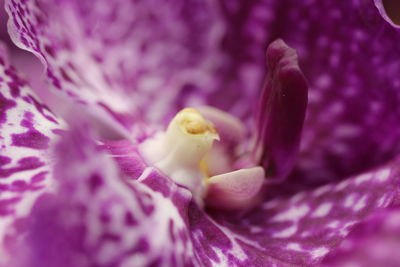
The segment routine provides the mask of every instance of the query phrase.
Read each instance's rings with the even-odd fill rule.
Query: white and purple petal
[[[342,243],[337,250],[329,254],[323,262],[323,266],[353,266],[362,267],[389,266],[400,266],[400,212],[398,208],[384,210],[372,216],[356,227],[352,232]]]
[[[355,1],[338,5],[335,0],[320,2],[306,1],[287,4],[281,1],[245,1],[239,2],[223,1],[217,6],[207,3],[190,2],[185,5],[179,2],[171,4],[178,7],[174,12],[169,6],[158,6],[157,12],[150,12],[153,1],[136,6],[117,1],[103,12],[104,2],[60,1],[58,6],[49,1],[25,2],[9,1],[7,6],[12,19],[10,24],[15,41],[21,46],[41,54],[47,63],[49,76],[55,87],[59,87],[80,99],[107,110],[126,126],[131,125],[133,118],[119,115],[133,112],[137,115],[133,120],[156,118],[158,113],[171,117],[183,104],[197,106],[206,103],[245,117],[251,113],[250,101],[254,101],[264,75],[264,50],[267,44],[277,38],[282,38],[299,52],[303,70],[310,83],[310,102],[302,146],[302,159],[296,173],[297,178],[319,183],[359,172],[365,167],[372,167],[391,159],[400,149],[396,143],[399,133],[392,126],[398,124],[397,94],[399,86],[398,32],[381,17],[373,1]],[[135,8],[146,16],[128,15]],[[157,104],[157,108],[139,110],[150,103]],[[134,101],[125,95],[138,94]],[[373,157],[364,157],[370,151],[374,151]],[[170,57],[180,50],[179,57]],[[157,71],[149,75],[149,68]],[[189,10],[196,10],[194,17]],[[165,48],[159,48],[162,41]],[[338,23],[347,27],[337,27]]]
[[[61,7],[54,6],[48,0],[38,9],[29,0],[25,6],[17,1],[9,1],[8,9],[12,17],[12,34],[19,44],[40,54],[47,64],[49,76],[55,86],[116,116],[123,125],[129,127],[132,121],[127,121],[119,115],[132,112],[151,119],[153,112],[137,112],[135,104],[125,100],[126,93],[146,93],[137,101],[144,104],[155,103],[147,100],[170,93],[187,103],[212,104],[233,110],[237,114],[249,114],[248,102],[240,102],[237,96],[253,96],[262,75],[260,69],[264,62],[262,55],[266,42],[281,37],[298,50],[311,86],[310,105],[302,151],[302,159],[293,177],[300,180],[323,182],[348,175],[383,163],[399,154],[399,87],[399,34],[395,29],[380,17],[373,1],[353,1],[340,4],[333,1],[293,1],[289,6],[286,1],[271,1],[270,8],[259,8],[257,1],[240,3],[231,1],[220,4],[226,17],[227,35],[216,33],[216,44],[220,39],[223,53],[215,52],[215,43],[194,53],[206,58],[206,71],[190,71],[194,68],[204,69],[203,61],[191,56],[192,52],[177,46],[177,50],[187,52],[188,57],[183,53],[183,61],[169,58],[179,40],[168,34],[169,29],[181,29],[179,23],[161,27],[161,36],[167,35],[168,52],[152,44],[159,44],[158,30],[147,39],[134,44],[136,56],[124,51],[131,49],[130,36],[122,34],[132,27],[123,11],[130,12],[121,2],[114,2],[118,8],[102,9],[104,2],[84,2],[80,7],[72,1],[59,1]],[[239,264],[248,263],[248,257],[260,264],[267,262],[278,265],[309,264],[317,263],[344,238],[352,226],[377,208],[385,207],[393,201],[398,185],[398,170],[390,166],[352,178],[336,185],[330,185],[311,191],[301,192],[289,199],[282,198],[267,202],[261,209],[237,221],[210,217],[194,206],[190,208],[190,219],[197,259],[205,265],[226,263]],[[156,29],[164,22],[163,18],[175,18],[176,13],[160,7],[160,12],[150,17],[161,19],[149,24],[145,18],[139,26],[139,33],[149,27]],[[62,198],[46,207],[38,204],[35,214],[47,214],[68,201]],[[146,175],[142,178],[154,189],[159,187],[156,177]],[[208,64],[208,58],[226,58],[220,65]],[[198,98],[199,87],[212,95],[203,99]],[[76,214],[76,209],[86,198],[77,198],[71,214]],[[148,67],[158,66],[156,76],[148,76]],[[57,216],[49,222],[56,229],[61,224]],[[109,89],[123,93],[113,94],[114,98],[108,98]],[[215,81],[203,73],[219,74]],[[135,183],[130,189],[144,190],[140,184]],[[210,21],[218,21],[218,15],[212,12]],[[39,235],[32,238],[33,245],[44,236]],[[154,62],[145,56],[158,54]],[[95,198],[95,203],[101,206],[103,199]],[[226,93],[225,104],[218,96]],[[170,108],[154,109],[154,114]],[[130,168],[129,172],[134,176],[136,168]],[[205,36],[214,30],[204,29]],[[143,69],[141,60],[149,63]],[[164,103],[175,103],[173,97]],[[83,217],[82,223],[86,225],[88,217]],[[169,185],[161,189],[169,193]],[[176,70],[171,79],[164,79]],[[67,247],[66,253],[77,248]],[[225,90],[215,90],[216,84]],[[209,73],[207,68],[218,69]],[[144,169],[139,163],[137,170]],[[76,20],[77,25],[68,26]],[[188,78],[181,80],[180,74]],[[142,71],[146,78],[142,81]],[[109,194],[116,195],[112,189]],[[67,34],[75,39],[66,38]]]
[[[8,225],[16,219],[26,216],[35,200],[39,196],[45,191],[50,189],[51,182],[49,177],[51,172],[50,166],[51,162],[50,148],[52,143],[57,137],[63,127],[62,122],[53,115],[45,105],[38,100],[31,90],[29,86],[7,62],[6,55],[0,51],[0,244],[0,254],[3,245],[5,232],[9,230]]]
[[[293,177],[293,181],[300,179],[311,183],[325,183],[335,179],[340,179],[383,164],[398,155],[400,151],[399,138],[400,108],[400,49],[398,45],[400,41],[400,31],[388,23],[380,14],[373,1],[346,1],[342,3],[333,0],[323,1],[279,2],[274,23],[275,38],[281,38],[298,51],[302,69],[310,84],[307,115],[304,127],[299,164]]]
[[[147,1],[141,3],[122,1],[100,1],[8,1],[6,6],[10,15],[9,32],[18,46],[31,51],[40,57],[47,67],[47,74],[53,86],[66,93],[77,100],[107,113],[127,128],[135,121],[145,118],[153,121],[166,114],[172,115],[176,111],[176,104],[182,100],[177,95],[181,89],[194,84],[206,92],[213,77],[206,74],[216,69],[219,55],[215,53],[221,34],[222,26],[218,18],[216,4],[211,1],[173,1],[169,2]],[[149,108],[150,103],[154,108]]]
[[[22,253],[22,266],[168,266],[182,266],[191,264],[193,252],[187,225],[187,208],[191,198],[190,191],[180,188],[151,168],[131,173],[140,179],[133,180],[126,176],[108,156],[90,138],[85,125],[80,125],[64,135],[62,141],[56,148],[57,164],[54,172],[57,182],[57,189],[55,193],[43,195],[36,203],[27,219],[17,223],[24,232],[24,239],[10,239],[16,254]]]
[[[389,206],[394,202],[398,189],[400,173],[398,160],[379,168],[350,178],[344,181],[322,186],[314,190],[302,191],[293,196],[272,198],[266,201],[259,207],[249,212],[236,214],[206,213],[192,205],[190,209],[190,224],[196,256],[204,266],[293,266],[312,266],[321,262],[328,253],[335,250],[351,231],[354,226],[379,210]]]

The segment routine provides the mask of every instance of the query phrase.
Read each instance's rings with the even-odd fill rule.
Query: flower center
[[[191,108],[187,108],[183,110],[178,114],[178,120],[181,120],[178,122],[180,125],[182,130],[189,134],[197,135],[198,134],[205,134],[210,132],[212,133],[216,133],[216,131],[214,127],[210,122],[206,121],[203,117],[196,109]]]
[[[206,108],[204,112],[191,108],[185,108],[176,114],[170,123],[166,131],[159,132],[151,138],[148,139],[140,145],[140,150],[146,161],[157,168],[178,184],[187,188],[192,192],[194,199],[201,207],[205,202],[214,206],[233,208],[241,208],[244,202],[247,207],[249,202],[259,191],[265,174],[261,167],[257,167],[248,169],[234,170],[234,157],[232,153],[232,140],[228,138],[220,138],[219,132],[221,129],[222,137],[226,137],[227,133],[243,126],[237,120],[225,112],[212,108]],[[217,189],[218,200],[213,203],[215,189]],[[213,141],[220,141],[215,146]]]

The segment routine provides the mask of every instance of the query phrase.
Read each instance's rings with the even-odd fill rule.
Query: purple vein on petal
[[[267,177],[271,177],[279,179],[285,178],[291,170],[297,157],[308,98],[308,84],[299,66],[297,54],[295,50],[286,45],[284,41],[278,39],[269,45],[267,52],[267,76],[264,87],[262,91],[259,104],[256,115],[256,140],[253,152],[257,161],[266,169]]]

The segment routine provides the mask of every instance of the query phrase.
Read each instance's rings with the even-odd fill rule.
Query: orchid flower
[[[43,64],[48,84],[46,90],[57,102],[37,98],[30,86],[11,65],[3,47],[0,52],[0,266],[340,266],[357,263],[361,266],[398,265],[399,229],[399,137],[400,67],[399,26],[392,21],[379,0],[329,1],[191,1],[55,0],[6,0],[9,34],[16,45],[35,54]]]

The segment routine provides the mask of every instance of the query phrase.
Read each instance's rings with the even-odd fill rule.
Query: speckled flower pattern
[[[10,17],[9,32],[15,44],[38,55],[44,65],[49,88],[85,107],[101,120],[118,124],[133,137],[129,140],[99,140],[83,119],[70,124],[70,130],[33,95],[28,85],[8,63],[4,53],[0,52],[0,257],[0,266],[133,266],[342,266],[351,262],[356,266],[376,266],[383,263],[397,265],[400,260],[393,251],[399,246],[398,214],[400,175],[399,163],[400,45],[399,28],[387,16],[380,0],[322,1],[266,1],[146,1],[141,3],[121,1],[76,1],[6,0],[6,8]],[[299,54],[300,67],[309,84],[308,106],[299,155],[294,171],[280,184],[266,184],[264,200],[252,210],[229,213],[199,208],[191,199],[191,191],[177,185],[141,158],[133,132],[133,126],[146,124],[151,129],[160,128],[179,108],[207,104],[226,110],[242,119],[249,127],[263,80],[271,71],[265,63],[265,51],[269,44],[280,37]],[[379,246],[380,254],[367,253]]]

